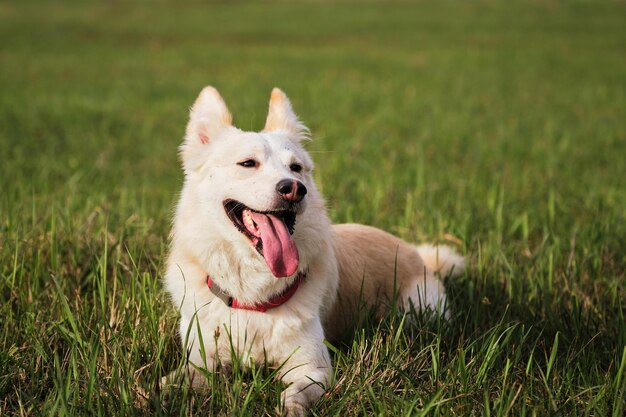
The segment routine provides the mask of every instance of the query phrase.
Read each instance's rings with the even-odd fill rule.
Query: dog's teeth
[[[250,212],[249,210],[244,210],[243,213],[242,217],[245,225],[249,228],[253,226],[253,221],[251,217]]]
[[[255,236],[259,237],[260,234],[251,216],[250,211],[250,210],[245,209],[242,214],[242,218],[244,225],[248,231],[254,235]]]

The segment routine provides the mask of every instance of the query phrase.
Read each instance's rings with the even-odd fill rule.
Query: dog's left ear
[[[282,131],[291,134],[294,138],[299,140],[308,137],[309,130],[298,118],[293,110],[290,102],[285,93],[278,88],[274,88],[271,93],[268,114],[263,132],[269,132]]]

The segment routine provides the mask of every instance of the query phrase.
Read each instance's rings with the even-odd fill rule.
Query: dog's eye
[[[252,159],[249,159],[238,163],[238,165],[239,165],[246,168],[253,168],[257,166],[257,161],[256,161]]]
[[[289,166],[291,171],[298,173],[302,171],[302,166],[300,164],[294,163]]]

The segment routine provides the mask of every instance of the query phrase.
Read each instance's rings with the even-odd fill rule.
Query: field
[[[180,365],[183,355],[176,336],[177,316],[161,285],[171,214],[182,179],[177,152],[191,104],[202,87],[210,83],[220,89],[241,129],[262,129],[271,87],[280,86],[290,97],[297,113],[310,126],[314,140],[307,145],[316,163],[316,176],[334,222],[354,221],[375,225],[413,242],[431,241],[453,245],[467,257],[467,273],[447,283],[453,315],[448,323],[426,315],[391,315],[381,323],[370,323],[346,346],[331,346],[336,367],[334,385],[312,410],[313,415],[369,416],[560,415],[623,416],[626,411],[626,4],[622,2],[372,1],[319,1],[285,2],[0,2],[0,416],[47,415],[274,415],[282,386],[265,366],[211,376],[211,392],[161,391],[159,378]]]

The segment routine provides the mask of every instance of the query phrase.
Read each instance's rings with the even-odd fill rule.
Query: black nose
[[[283,179],[277,183],[276,187],[276,191],[280,194],[283,199],[292,202],[299,202],[303,199],[307,192],[305,185],[299,181],[292,179]]]

